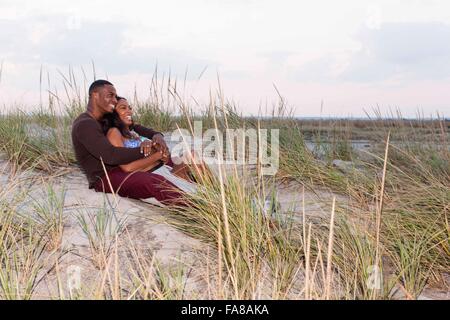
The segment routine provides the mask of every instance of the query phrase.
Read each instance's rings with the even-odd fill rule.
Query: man
[[[112,146],[102,131],[102,125],[100,121],[106,113],[112,113],[117,102],[115,87],[107,80],[95,80],[89,88],[89,98],[86,112],[82,113],[74,122],[72,126],[72,140],[77,160],[87,177],[89,184],[89,188],[93,188],[98,192],[115,192],[124,197],[139,199],[144,199],[153,197],[165,204],[181,203],[182,194],[175,189],[173,184],[161,176],[147,172],[138,172],[126,173],[117,166],[141,159],[145,159],[150,153],[151,147],[156,144],[165,151],[169,151],[161,133],[139,125],[134,125],[134,130],[139,134],[153,140],[142,142],[139,148],[122,148]]]

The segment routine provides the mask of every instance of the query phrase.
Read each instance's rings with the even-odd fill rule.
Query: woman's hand
[[[151,153],[152,147],[154,143],[150,140],[144,140],[146,141],[142,141],[140,145],[140,152],[144,154],[145,157],[149,156]]]

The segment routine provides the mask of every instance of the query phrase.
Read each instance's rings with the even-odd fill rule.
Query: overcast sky
[[[15,103],[35,104],[39,102],[39,76],[41,65],[50,75],[52,87],[62,83],[58,70],[65,73],[71,65],[81,78],[81,66],[86,70],[90,82],[92,78],[90,63],[94,61],[98,78],[106,77],[113,82],[121,95],[130,96],[135,85],[143,98],[157,63],[160,75],[170,73],[182,82],[187,69],[186,92],[201,101],[207,97],[210,89],[217,88],[217,74],[226,97],[234,100],[245,113],[256,113],[260,106],[270,105],[278,99],[274,84],[299,116],[360,116],[378,106],[382,111],[399,108],[405,116],[414,116],[419,111],[426,116],[438,113],[450,117],[450,0],[396,0],[380,1],[356,0],[334,1],[231,0],[149,1],[37,1],[0,0],[0,61],[3,65],[0,86],[0,105]]]

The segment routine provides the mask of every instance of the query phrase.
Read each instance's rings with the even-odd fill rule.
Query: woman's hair
[[[105,114],[102,120],[103,124],[102,125],[104,134],[106,134],[107,133],[109,129],[114,127],[118,129],[123,136],[127,138],[132,138],[130,131],[131,130],[133,129],[133,125],[130,126],[129,130],[127,129],[125,124],[123,123],[118,114],[116,110],[115,110],[111,113]],[[118,102],[121,100],[127,100],[123,97],[117,96],[116,98]]]

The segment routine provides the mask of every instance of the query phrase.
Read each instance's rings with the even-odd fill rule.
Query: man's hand
[[[160,134],[156,134],[152,137],[153,145],[153,146],[165,153],[169,154],[170,153],[167,145],[165,141],[163,136]]]
[[[169,162],[170,157],[170,153],[162,153],[162,157],[161,159],[165,165],[166,163],[167,165],[168,160]]]

